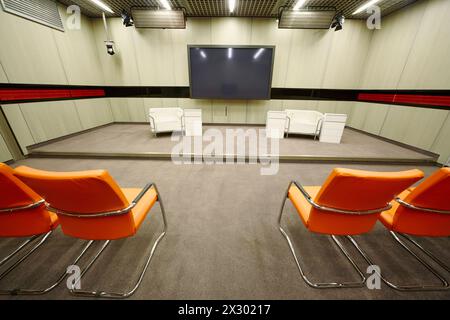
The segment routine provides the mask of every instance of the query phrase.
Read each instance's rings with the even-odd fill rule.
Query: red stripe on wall
[[[105,91],[102,89],[75,89],[71,90],[67,89],[0,89],[0,101],[16,101],[37,100],[60,99],[65,99],[87,97],[100,97],[105,96]]]
[[[422,105],[443,106],[450,106],[450,96],[440,96],[418,95],[396,94],[380,94],[364,93],[358,95],[358,100],[362,101],[381,102],[391,103],[406,104]]]

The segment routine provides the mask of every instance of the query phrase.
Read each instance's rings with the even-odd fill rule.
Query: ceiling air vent
[[[329,29],[333,19],[336,14],[336,9],[314,9],[309,9],[290,10],[282,9],[279,19],[279,28],[286,29]]]
[[[44,25],[64,32],[64,27],[60,16],[56,2],[52,0],[0,0],[4,11],[30,20]]]
[[[133,18],[134,24],[136,28],[145,28],[168,29],[186,29],[186,18],[184,10],[175,9],[171,10],[156,10],[145,8],[138,8],[134,7],[136,8],[131,8],[131,13]]]

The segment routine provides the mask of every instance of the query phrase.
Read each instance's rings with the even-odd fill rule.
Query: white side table
[[[183,119],[184,129],[184,135],[187,136],[201,136],[203,135],[202,126],[202,110],[200,109],[184,109]]]
[[[267,115],[266,126],[266,135],[268,138],[279,139],[284,139],[285,130],[286,130],[287,113],[284,111],[268,111]]]
[[[339,144],[341,141],[347,119],[347,114],[336,114],[326,113],[324,116],[322,127],[320,135],[320,142],[331,143],[335,143]]]

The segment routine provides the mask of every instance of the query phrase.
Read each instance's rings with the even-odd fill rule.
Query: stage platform
[[[104,158],[145,159],[170,160],[173,148],[180,141],[173,141],[171,134],[160,134],[156,137],[152,135],[148,124],[120,124],[116,123],[98,128],[82,133],[30,147],[30,157],[60,157],[83,158]],[[309,136],[290,135],[290,137],[279,141],[279,162],[340,162],[387,163],[400,164],[405,163],[423,165],[436,164],[436,155],[393,143],[346,127],[341,144],[322,143]],[[209,129],[219,129],[225,137],[226,129],[247,129],[263,130],[263,126],[218,126],[208,125],[203,127],[204,132]],[[223,156],[242,156],[235,149],[233,154],[227,154],[224,146]],[[247,144],[244,158],[248,160],[252,158]],[[199,153],[191,152],[186,154],[197,158]],[[203,147],[209,143],[203,142]],[[269,144],[269,155],[271,149]]]

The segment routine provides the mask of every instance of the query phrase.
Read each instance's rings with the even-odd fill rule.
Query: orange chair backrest
[[[0,213],[0,237],[22,237],[40,234],[50,231],[51,224],[50,213],[46,210],[44,204],[42,206],[32,209],[23,210],[14,212]],[[4,164],[0,163],[0,209],[7,209],[28,206],[43,199],[35,192],[13,175],[13,169]]]
[[[129,206],[129,202],[119,187],[112,178],[107,171],[101,170],[74,172],[48,172],[25,167],[20,167],[15,169],[14,175],[31,187],[43,197],[55,209],[67,212],[86,215],[121,210]],[[129,235],[134,232],[134,221],[131,212],[118,216],[91,218],[84,218],[70,217],[58,214],[64,234],[80,238],[96,240],[111,238],[120,238],[121,233]],[[118,230],[113,237],[106,236],[109,231]]]
[[[411,234],[426,236],[450,236],[450,214],[433,213],[405,208],[404,206],[399,206],[394,217],[394,230],[399,229]],[[425,180],[416,188],[403,200],[408,203],[417,207],[446,211],[450,211],[450,168],[441,168]]]
[[[333,170],[314,200],[317,204],[327,207],[344,210],[353,211],[365,211],[384,208],[397,195],[419,180],[423,178],[424,174],[419,170],[413,170],[401,172],[375,172],[338,168]],[[309,228],[323,231],[328,230],[325,233],[340,235],[345,234],[358,234],[370,231],[374,226],[381,211],[373,214],[366,215],[338,214],[312,208],[309,217]]]

